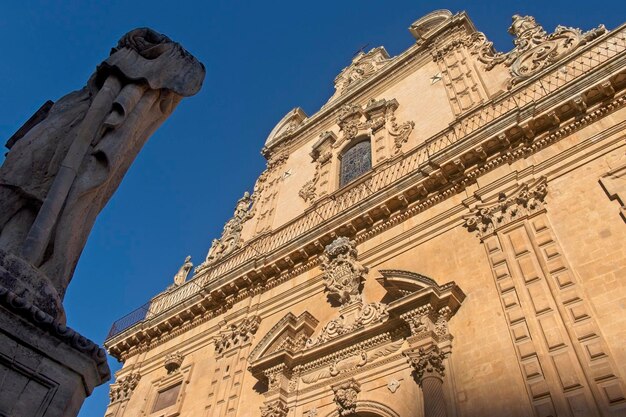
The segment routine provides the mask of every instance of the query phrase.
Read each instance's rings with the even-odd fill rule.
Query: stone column
[[[445,358],[445,354],[435,345],[430,348],[421,348],[415,349],[405,352],[409,362],[414,368],[417,382],[422,389],[424,402],[424,417],[447,417],[447,412],[444,395],[443,386],[443,380],[445,368],[443,362]]]

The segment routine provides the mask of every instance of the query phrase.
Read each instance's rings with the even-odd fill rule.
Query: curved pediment
[[[388,292],[388,297],[394,300],[422,291],[431,289],[437,291],[435,292],[440,293],[454,286],[454,282],[447,283],[440,286],[432,279],[418,273],[400,270],[379,270],[378,272],[383,276],[376,279]]]
[[[265,147],[268,148],[276,144],[282,138],[296,130],[308,116],[306,114],[301,107],[296,107],[287,113],[272,130],[268,136],[265,143]]]

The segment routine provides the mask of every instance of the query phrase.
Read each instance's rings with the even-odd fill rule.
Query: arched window
[[[344,152],[341,158],[340,177],[340,187],[345,185],[364,174],[371,169],[371,147],[370,140],[364,140],[357,143]]]

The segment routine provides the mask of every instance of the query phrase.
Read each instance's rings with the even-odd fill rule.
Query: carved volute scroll
[[[543,208],[545,198],[547,194],[547,184],[545,176],[531,183],[523,184],[507,196],[505,193],[500,193],[497,203],[481,204],[477,205],[468,216],[465,216],[465,221],[464,226],[470,231],[476,231],[480,237],[493,233],[499,228],[508,224],[513,221],[532,214],[539,211]]]
[[[341,73],[336,77],[334,82],[336,91],[330,100],[332,100],[342,95],[373,75],[380,69],[392,61],[383,46],[372,49],[368,53],[361,52],[353,58],[351,65],[343,69]]]
[[[214,239],[211,247],[207,255],[205,264],[209,265],[215,262],[242,246],[241,233],[243,228],[243,224],[253,216],[250,207],[253,201],[249,193],[246,191],[241,199],[237,202],[233,216],[225,225],[220,239]]]
[[[109,398],[111,403],[119,401],[123,401],[128,400],[137,386],[142,376],[137,372],[132,372],[125,376],[118,379],[115,383],[111,384],[110,389]]]
[[[357,397],[360,391],[360,384],[354,378],[331,387],[334,394],[334,402],[336,403],[338,412],[340,416],[352,416],[355,414],[357,405]]]
[[[361,294],[363,282],[368,269],[360,264],[357,260],[358,253],[355,242],[346,237],[339,237],[330,244],[326,246],[325,250],[321,256],[321,268],[324,272],[324,283],[329,296],[331,298],[343,305],[361,301]]]
[[[547,67],[569,55],[577,49],[606,32],[606,28],[602,25],[587,32],[583,32],[579,29],[559,25],[552,34],[547,34],[543,27],[536,23],[534,17],[514,15],[512,24],[508,32],[515,37],[514,42],[515,47],[507,53],[495,52],[492,42],[489,42],[483,33],[477,32],[471,35],[466,39],[466,43],[481,62],[485,64],[487,70],[492,70],[497,64],[502,64],[508,67],[512,78],[508,82],[508,88],[536,74]]]
[[[259,316],[253,316],[245,319],[237,324],[232,324],[225,327],[214,340],[216,354],[221,355],[228,350],[239,347],[251,341],[252,337],[256,332],[259,326],[261,320]]]
[[[405,354],[409,362],[414,369],[417,382],[421,387],[424,377],[436,377],[442,379],[445,375],[445,367],[444,363],[445,355],[436,345],[428,349],[420,348],[406,352]]]

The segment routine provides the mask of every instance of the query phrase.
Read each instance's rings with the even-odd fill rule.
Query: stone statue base
[[[13,254],[0,249],[0,286],[15,294],[19,295],[26,302],[35,306],[54,319],[58,323],[65,324],[65,313],[62,305],[62,301],[57,291],[51,283],[47,276],[29,263],[21,258]]]
[[[76,417],[85,398],[90,395],[95,387],[104,383],[110,379],[110,371],[107,364],[104,350],[71,329],[34,304],[28,297],[21,297],[1,284],[8,282],[19,282],[21,278],[11,277],[6,265],[7,255],[2,253],[0,259],[0,417]],[[10,263],[14,266],[20,263],[13,256]],[[32,294],[25,292],[27,296]]]

